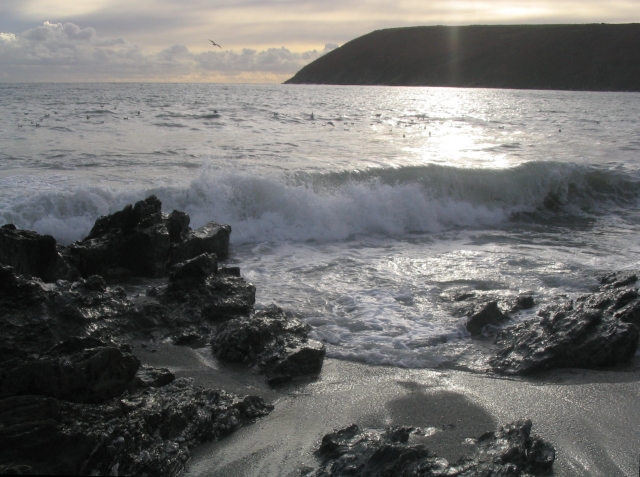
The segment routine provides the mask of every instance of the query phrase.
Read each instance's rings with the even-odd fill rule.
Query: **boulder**
[[[483,306],[480,310],[469,317],[465,325],[467,329],[472,336],[479,336],[486,325],[496,325],[508,318],[499,308],[497,301],[491,301]]]
[[[137,371],[133,380],[129,382],[128,390],[131,394],[141,389],[145,389],[149,387],[161,387],[169,384],[175,380],[175,375],[166,368],[158,368],[145,365],[141,365]]]
[[[188,322],[196,322],[204,320],[219,321],[226,320],[238,316],[246,316],[252,312],[255,301],[255,287],[240,277],[215,274],[186,281],[173,279],[163,292],[157,292],[162,303],[171,308],[174,318],[184,324]],[[201,265],[208,267],[202,259]]]
[[[142,201],[137,202],[134,206],[128,205],[122,210],[111,215],[100,217],[96,222],[89,235],[81,241],[73,244],[67,249],[68,260],[77,266],[84,277],[95,274],[109,275],[111,269],[128,269],[133,276],[152,277],[164,274],[171,243],[166,217],[160,211],[161,203],[154,195]]]
[[[534,299],[532,295],[524,294],[517,297],[515,301],[513,309],[516,310],[524,310],[533,308],[536,304]]]
[[[176,288],[187,288],[195,285],[204,283],[206,278],[217,273],[218,269],[217,257],[213,254],[208,253],[204,253],[194,258],[180,263],[173,266],[170,271],[169,280],[170,286]]]
[[[41,235],[33,231],[19,230],[11,223],[0,227],[0,263],[11,266],[15,269],[16,273],[39,278],[46,282],[53,282],[59,279],[72,279],[78,277],[79,273],[65,262],[59,251],[56,239],[49,235]]]
[[[65,249],[63,255],[66,260],[80,271],[83,277],[95,274],[103,275],[113,282],[128,276],[141,277],[153,277],[165,275],[169,267],[195,258],[203,254],[214,254],[220,259],[226,258],[228,254],[231,227],[212,222],[196,230],[191,230],[189,226],[190,219],[187,213],[175,210],[168,215],[161,212],[161,202],[153,195],[144,200],[128,205],[118,212],[98,219],[87,237]]]
[[[193,258],[205,253],[212,253],[222,260],[228,258],[229,240],[231,229],[230,225],[221,225],[214,222],[211,222],[196,230],[189,231],[181,242],[174,244],[171,250],[170,266]]]
[[[256,396],[241,397],[195,386],[192,380],[181,378],[165,386],[148,388],[143,392],[98,404],[80,404],[38,395],[13,396],[0,400],[0,470],[17,469],[43,475],[133,475],[176,476],[183,470],[191,449],[203,442],[220,438],[258,417],[268,414],[274,408]]]
[[[309,326],[292,317],[288,317],[278,306],[272,305],[248,317],[241,317],[230,320],[220,325],[211,343],[215,357],[223,361],[245,363],[259,372],[266,374],[270,384],[280,384],[298,376],[318,374],[321,370],[326,350],[323,343],[308,339]]]
[[[113,346],[107,346],[98,340],[87,338],[83,339],[75,338],[54,347],[43,355],[34,359],[31,355],[26,359],[14,359],[0,362],[0,398],[29,394],[41,396],[48,396],[74,402],[101,402],[120,395],[124,390],[128,388],[140,365],[140,361],[133,355]]]
[[[635,325],[623,322],[597,308],[591,308],[587,302],[573,304],[569,303],[563,309],[547,310],[537,319],[529,320],[506,329],[499,333],[496,339],[497,353],[490,359],[489,364],[495,372],[508,375],[523,375],[554,368],[568,367],[587,368],[605,367],[627,362],[634,356],[638,345],[639,332]]]
[[[187,213],[175,210],[168,215],[168,227],[171,243],[179,243],[183,241],[187,238],[190,231],[191,230],[189,226],[190,222],[190,218]]]
[[[312,475],[316,477],[334,477],[346,475],[353,477],[422,476],[445,476],[484,477],[488,476],[519,477],[549,475],[555,460],[555,449],[548,443],[537,437],[531,435],[532,421],[522,420],[507,425],[474,440],[475,452],[453,464],[431,453],[425,446],[419,443],[424,432],[416,428],[404,426],[398,426],[381,431],[373,430],[361,430],[355,425],[325,435],[316,454],[320,461],[320,467]]]

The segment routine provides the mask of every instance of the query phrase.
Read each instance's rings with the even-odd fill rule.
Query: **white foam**
[[[532,163],[505,170],[479,170],[437,166],[376,170],[359,173],[337,174],[300,180],[281,174],[261,174],[231,169],[204,168],[192,179],[178,180],[153,187],[132,184],[125,187],[93,185],[75,185],[70,181],[36,184],[6,199],[0,206],[0,218],[21,227],[53,235],[64,243],[83,238],[99,216],[119,210],[125,205],[155,193],[163,203],[163,211],[184,210],[190,214],[192,227],[198,227],[212,220],[233,225],[233,243],[273,241],[340,241],[356,235],[374,235],[396,237],[409,233],[437,232],[451,228],[493,226],[508,220],[514,213],[536,210],[550,194],[565,202],[571,200],[571,195],[594,196],[585,179],[587,169],[576,165],[552,163]]]

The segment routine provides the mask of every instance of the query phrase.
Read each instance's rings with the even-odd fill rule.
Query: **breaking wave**
[[[637,207],[640,188],[640,181],[636,175],[614,169],[597,168],[589,165],[551,162],[530,162],[508,169],[473,169],[433,165],[324,173],[271,174],[267,175],[228,169],[203,168],[197,176],[183,183],[146,188],[116,189],[101,186],[49,187],[43,191],[41,184],[19,197],[0,203],[0,220],[53,235],[64,243],[79,239],[86,235],[97,217],[118,210],[127,204],[155,193],[163,203],[163,211],[184,210],[190,214],[193,228],[212,220],[233,225],[232,241],[239,243],[286,240],[293,241],[339,241],[355,235],[399,236],[409,233],[426,233],[458,228],[493,226],[506,222],[518,214],[601,214],[616,208]]]

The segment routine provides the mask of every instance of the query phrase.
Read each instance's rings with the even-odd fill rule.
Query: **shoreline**
[[[178,377],[192,377],[198,385],[223,389],[240,394],[256,394],[272,402],[275,408],[272,413],[218,441],[204,444],[193,450],[183,476],[257,476],[262,475],[301,476],[318,465],[313,454],[325,434],[354,423],[363,428],[379,429],[399,424],[421,427],[427,435],[425,444],[430,450],[452,462],[461,457],[465,447],[461,442],[514,420],[526,418],[533,420],[533,432],[554,445],[557,452],[553,475],[560,477],[589,476],[637,476],[640,430],[640,359],[636,357],[630,366],[614,370],[599,371],[570,368],[542,373],[532,378],[506,378],[455,370],[427,369],[411,369],[377,366],[327,358],[318,379],[298,381],[271,389],[260,376],[239,367],[218,363],[208,347],[197,349],[157,343],[144,350],[136,342],[134,352],[144,364],[167,367]]]

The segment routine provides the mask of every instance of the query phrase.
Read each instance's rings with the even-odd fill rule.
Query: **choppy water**
[[[452,312],[451,295],[462,291],[504,297],[532,291],[539,303],[588,291],[598,275],[613,270],[638,268],[640,253],[638,201],[640,190],[640,94],[463,89],[254,85],[0,85],[0,220],[53,235],[65,244],[86,236],[96,218],[154,193],[161,199],[165,212],[177,208],[189,212],[194,228],[212,220],[233,225],[231,260],[241,266],[244,276],[258,287],[258,307],[273,302],[293,311],[313,326],[313,336],[328,343],[329,356],[410,367],[462,364],[469,366],[482,355]]]

